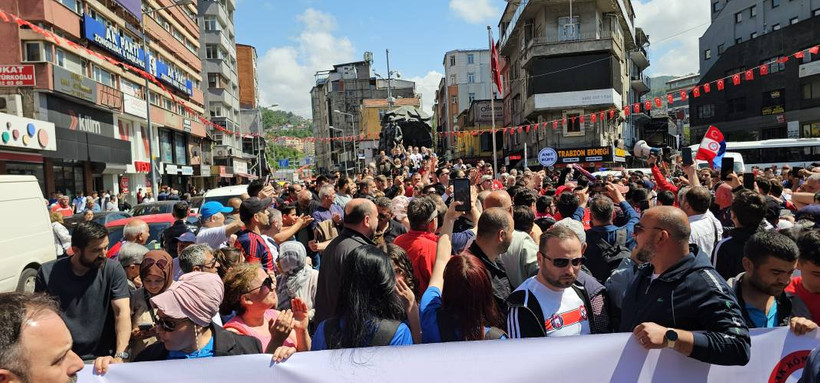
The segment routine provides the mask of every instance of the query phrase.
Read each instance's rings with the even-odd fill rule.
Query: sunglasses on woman
[[[544,258],[552,262],[553,266],[560,268],[564,268],[571,264],[574,267],[578,267],[582,265],[585,261],[585,257],[581,257],[572,259],[566,258],[551,258],[546,256],[542,254]]]
[[[264,286],[268,288],[269,290],[273,290],[274,288],[274,282],[272,277],[268,276],[262,283],[261,285],[257,287],[247,291],[246,294],[262,288]]]
[[[167,332],[171,332],[175,331],[177,325],[184,322],[188,320],[187,318],[182,319],[164,318],[157,318],[156,323],[159,329]]]
[[[167,260],[163,259],[155,260],[152,258],[146,258],[148,259],[144,259],[141,265],[146,268],[151,266],[152,265],[156,264],[156,266],[162,269],[169,265],[168,264]]]

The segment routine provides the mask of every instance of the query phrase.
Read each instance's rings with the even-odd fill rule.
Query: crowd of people
[[[199,209],[200,229],[192,233],[184,223],[190,209],[183,200],[173,206],[177,222],[163,233],[162,250],[145,249],[146,225],[138,219],[128,224],[120,243],[110,245],[106,228],[93,222],[79,223],[69,238],[71,253],[45,265],[37,273],[35,294],[12,293],[0,295],[0,377],[16,375],[40,382],[51,376],[71,377],[88,362],[101,375],[117,363],[268,353],[279,363],[295,353],[319,350],[445,342],[565,336],[628,332],[646,349],[668,348],[704,363],[745,366],[752,353],[749,329],[787,326],[798,336],[815,330],[820,317],[820,169],[752,168],[754,183],[743,185],[742,175],[684,166],[676,159],[649,158],[650,174],[628,170],[598,178],[573,166],[554,170],[496,169],[486,162],[442,161],[426,147],[386,153],[353,178],[336,173],[288,184],[252,182],[236,208],[210,200]],[[469,199],[455,200],[454,179],[469,180]]]

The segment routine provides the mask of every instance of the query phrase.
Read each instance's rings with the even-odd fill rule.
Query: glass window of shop
[[[185,165],[188,163],[187,148],[186,136],[181,133],[175,133],[174,140],[175,164]]]
[[[79,164],[65,163],[55,162],[53,166],[53,171],[55,186],[55,191],[74,196],[79,191],[85,191],[83,172],[83,167]]]
[[[22,163],[12,162],[8,162],[5,164],[6,168],[6,174],[11,175],[32,175],[38,180],[41,191],[45,197],[45,182],[43,164]]]
[[[165,163],[172,164],[185,165],[188,163],[187,148],[187,138],[185,134],[166,130],[160,130],[159,136],[160,144],[160,150],[161,160]]]
[[[168,131],[160,130],[159,134],[160,148],[160,155],[163,162],[168,163],[173,163],[173,149],[172,140],[173,134]]]

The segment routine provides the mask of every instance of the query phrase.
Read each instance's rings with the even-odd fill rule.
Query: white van
[[[48,210],[37,180],[34,176],[0,175],[0,209],[3,213],[4,219],[0,220],[0,292],[16,291],[28,291],[33,292],[36,274],[39,268],[43,263],[56,259],[56,249]]]
[[[247,192],[248,184],[244,184],[242,185],[235,185],[222,187],[210,190],[203,195],[202,205],[208,202],[213,201],[220,202],[223,206],[227,206],[229,199],[236,197],[240,197]]]

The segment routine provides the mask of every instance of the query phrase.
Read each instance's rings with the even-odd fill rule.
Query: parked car
[[[223,187],[210,190],[204,194],[203,199],[203,204],[212,201],[216,201],[220,202],[223,206],[227,206],[229,199],[236,197],[240,197],[247,192],[248,185],[236,185]]]
[[[34,176],[0,175],[0,211],[4,212],[5,219],[0,222],[0,292],[17,291],[33,292],[36,274],[40,266],[46,262],[56,259],[57,254],[48,210],[37,180]]]
[[[154,241],[161,245],[161,235],[163,231],[172,225],[176,219],[169,212],[164,214],[158,214],[132,217],[108,222],[105,226],[109,232],[109,246],[113,246],[116,242],[121,241],[123,237],[123,228],[129,222],[134,219],[139,219],[145,221],[149,227],[149,238],[147,243]],[[190,214],[186,224],[191,231],[195,233],[198,229],[196,215]]]
[[[134,206],[130,214],[135,217],[138,216],[152,215],[159,214],[168,214],[172,213],[174,204],[181,201],[158,201],[154,202],[139,204]]]
[[[105,225],[109,222],[127,218],[129,218],[133,215],[127,212],[118,211],[114,212],[102,212],[94,213],[94,217],[92,221],[100,224]],[[69,233],[73,233],[74,228],[80,223],[85,221],[83,212],[64,219],[64,225],[69,231]]]

